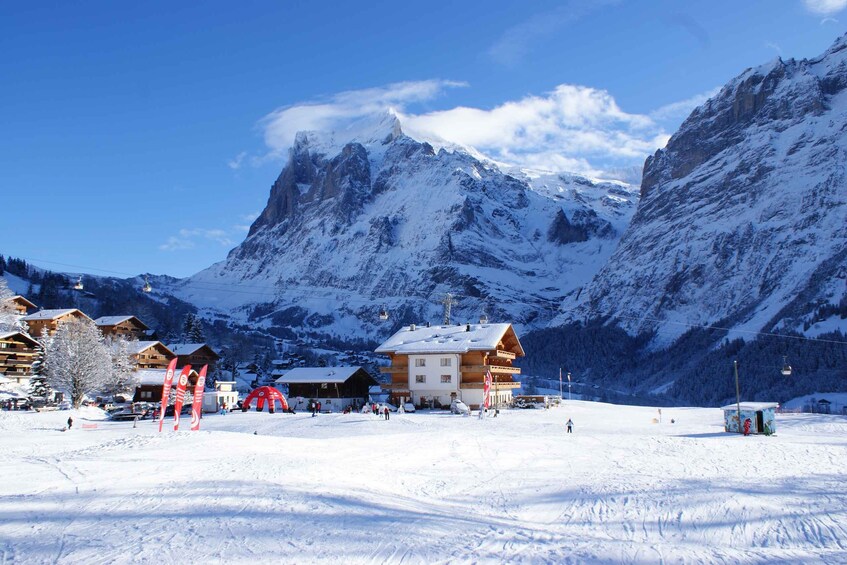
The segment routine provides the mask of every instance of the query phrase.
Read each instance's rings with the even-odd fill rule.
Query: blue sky
[[[56,2],[6,3],[0,10],[0,184],[4,213],[2,254],[31,259],[36,264],[57,270],[129,275],[147,272],[185,277],[221,259],[246,236],[246,228],[265,205],[270,187],[283,165],[288,143],[298,127],[333,127],[383,107],[392,107],[413,130],[474,146],[501,161],[526,166],[601,174],[638,164],[665,141],[695,104],[745,69],[776,58],[817,56],[845,31],[847,0],[784,0],[687,2],[651,0],[422,3],[350,2],[294,2]]]

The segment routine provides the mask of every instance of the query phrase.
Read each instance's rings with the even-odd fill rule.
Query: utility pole
[[[563,394],[562,385],[563,387],[562,380],[562,370],[560,366],[559,374],[560,394],[560,399],[563,398]]]
[[[569,402],[571,399],[571,374],[569,371],[567,374],[569,393]]]
[[[741,434],[742,432],[741,412],[740,407],[740,394],[738,373],[737,364],[737,360],[732,361],[734,365],[735,383],[736,387],[737,407],[738,426],[738,430]]]
[[[455,302],[452,294],[448,292],[442,300],[441,302],[444,306],[444,312],[443,325],[447,326],[450,325],[451,308],[453,303]]]

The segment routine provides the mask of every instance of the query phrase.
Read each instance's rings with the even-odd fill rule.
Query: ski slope
[[[551,410],[500,411],[500,417],[482,420],[441,413],[393,414],[388,422],[371,415],[238,413],[206,415],[200,432],[157,433],[155,422],[106,422],[97,411],[74,412],[74,430],[60,431],[70,412],[34,413],[0,412],[0,563],[261,563],[772,563],[847,562],[847,417],[804,414],[778,415],[776,437],[743,437],[724,433],[719,409],[665,408],[659,424],[657,409],[572,401]],[[576,433],[567,435],[563,423],[571,417]]]

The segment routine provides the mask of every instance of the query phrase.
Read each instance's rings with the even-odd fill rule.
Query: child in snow
[[[566,421],[567,433],[572,433],[573,423],[571,419],[569,418],[567,422]]]
[[[67,421],[68,429],[69,431],[72,427],[73,423],[73,418],[69,416],[68,420]]]

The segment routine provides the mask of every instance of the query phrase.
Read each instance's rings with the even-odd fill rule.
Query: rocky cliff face
[[[384,305],[395,313],[394,323],[440,320],[440,300],[447,291],[459,296],[453,319],[467,321],[477,318],[484,307],[492,317],[538,326],[552,317],[563,296],[588,281],[610,254],[633,212],[638,193],[626,183],[599,182],[572,175],[542,175],[517,171],[508,173],[459,149],[448,151],[404,135],[396,116],[386,115],[338,133],[298,133],[287,163],[272,187],[266,208],[251,227],[248,238],[221,262],[185,281],[177,295],[222,314],[238,316],[269,328],[290,323],[325,334],[381,332],[375,312]]]
[[[616,252],[581,294],[581,302],[571,301],[564,307],[572,312],[562,318],[609,317],[632,334],[657,330],[659,344],[668,344],[690,326],[721,323],[741,330],[768,331],[779,328],[813,332],[838,321],[825,319],[823,306],[844,300],[847,269],[847,38],[843,36],[822,57],[800,61],[779,59],[741,74],[690,115],[666,147],[645,161],[639,207]]]

